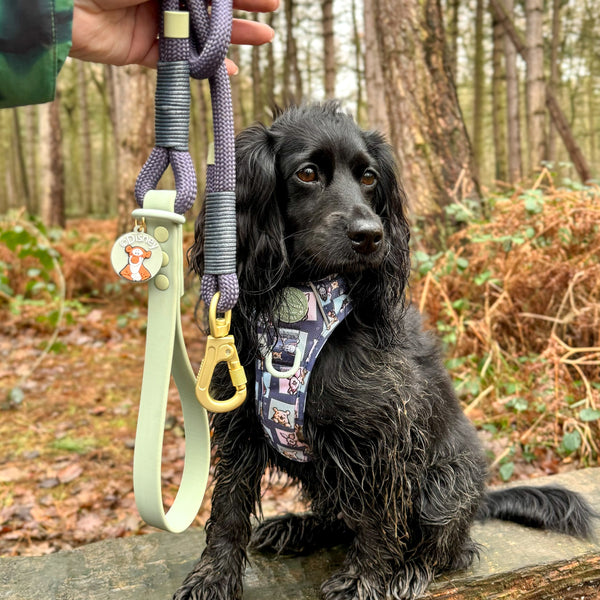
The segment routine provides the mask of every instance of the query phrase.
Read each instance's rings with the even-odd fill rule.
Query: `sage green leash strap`
[[[175,533],[183,531],[192,523],[198,512],[206,489],[210,463],[210,434],[207,412],[195,398],[195,378],[186,352],[181,323],[180,300],[184,290],[183,269],[182,226],[186,218],[174,212],[175,191],[153,191],[146,193],[142,209],[133,210],[133,216],[138,219],[145,218],[148,233],[156,239],[163,253],[162,268],[149,283],[146,352],[134,454],[133,473],[135,499],[140,515],[148,524]],[[185,453],[183,473],[177,496],[169,511],[165,515],[161,490],[161,461],[168,392],[171,373],[177,387],[182,405],[185,433]]]

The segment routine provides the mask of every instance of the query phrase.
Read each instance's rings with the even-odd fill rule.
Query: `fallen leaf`
[[[44,479],[43,479],[39,482],[38,487],[44,489],[49,489],[57,486],[61,483],[57,477],[49,477]]]
[[[81,514],[77,520],[75,535],[75,539],[84,540],[91,534],[97,535],[98,530],[100,529],[103,523],[103,519],[97,514],[93,512],[88,512],[86,511]]]
[[[79,463],[73,463],[68,465],[62,469],[57,473],[58,480],[62,483],[68,483],[74,480],[78,477],[83,473],[83,469]]]
[[[17,481],[22,478],[23,478],[25,474],[22,469],[15,467],[10,467],[0,470],[0,482],[10,482]]]

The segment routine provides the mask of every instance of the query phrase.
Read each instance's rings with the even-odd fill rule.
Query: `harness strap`
[[[262,323],[258,328],[262,356],[257,359],[255,367],[256,377],[256,410],[267,438],[272,447],[290,460],[305,462],[312,460],[311,452],[303,438],[304,415],[309,379],[320,352],[335,329],[352,310],[347,284],[343,278],[332,276],[316,282],[285,289],[276,324]]]

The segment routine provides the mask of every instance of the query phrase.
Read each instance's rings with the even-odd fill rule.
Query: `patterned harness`
[[[261,344],[261,357],[256,360],[256,406],[258,415],[268,440],[275,449],[289,459],[304,462],[311,460],[310,450],[303,440],[304,411],[306,402],[306,393],[311,372],[319,354],[332,332],[352,310],[346,283],[343,279],[333,276],[319,281],[285,289],[280,311],[275,343],[269,343],[268,331],[273,331],[274,327],[272,323],[260,325],[258,331]]]

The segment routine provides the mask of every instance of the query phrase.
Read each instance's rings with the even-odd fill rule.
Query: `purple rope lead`
[[[164,19],[161,15],[156,106],[156,145],[138,177],[135,190],[137,202],[141,206],[146,193],[155,187],[170,163],[175,177],[176,190],[175,211],[182,214],[192,206],[197,193],[196,174],[187,147],[189,124],[189,107],[186,118],[182,118],[189,96],[189,76],[209,79],[213,117],[215,163],[207,174],[205,209],[211,215],[205,231],[205,245],[207,249],[202,280],[201,295],[207,306],[217,291],[222,292],[217,308],[221,313],[230,310],[237,301],[239,290],[235,265],[235,142],[230,84],[224,60],[230,42],[233,13],[232,0],[213,0],[210,15],[203,0],[188,0],[191,24],[192,39],[164,38]],[[162,0],[162,11],[178,11],[179,0]]]

